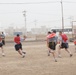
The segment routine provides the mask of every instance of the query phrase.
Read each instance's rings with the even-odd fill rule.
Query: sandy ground
[[[46,42],[25,42],[27,43],[23,43],[23,48],[27,53],[25,58],[21,58],[21,56],[15,51],[13,45],[15,44],[11,43],[7,43],[5,47],[4,48],[6,55],[6,57],[2,57],[1,54],[1,50],[0,53],[0,75],[76,75],[76,53],[74,53],[74,46],[75,45],[71,44],[69,49],[72,51],[73,55],[74,56],[70,58],[68,53],[66,52],[64,51],[66,50],[62,50],[62,58],[58,58],[58,62],[54,62],[52,55],[48,57],[47,55],[47,51]]]

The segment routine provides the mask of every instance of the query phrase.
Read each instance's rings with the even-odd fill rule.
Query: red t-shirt
[[[62,34],[61,36],[63,41],[65,42],[69,39],[68,38],[66,34]]]
[[[52,33],[48,35],[47,38],[49,39],[55,37],[57,35],[54,33]]]
[[[76,40],[74,40],[74,44],[76,45]]]
[[[15,37],[14,40],[15,43],[20,44],[20,37]]]

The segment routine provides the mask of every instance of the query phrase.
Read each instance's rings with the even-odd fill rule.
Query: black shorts
[[[20,43],[21,44],[17,44],[15,45],[15,49],[17,52],[20,48],[22,51],[22,44]]]
[[[4,46],[5,44],[5,40],[3,38],[2,42]]]
[[[69,48],[69,47],[68,43],[62,43],[60,48],[65,48],[65,49]]]
[[[49,42],[49,48],[53,50],[57,49],[56,48],[56,43],[54,42]]]
[[[3,43],[0,43],[0,47],[4,46],[3,45]]]

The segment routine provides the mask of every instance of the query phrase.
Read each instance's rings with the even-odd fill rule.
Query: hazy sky
[[[35,4],[0,4],[0,27],[6,28],[10,26],[19,27],[23,27],[25,25],[23,13],[22,13],[25,9],[26,11],[26,16],[27,14],[26,18],[27,22],[26,20],[27,24],[27,29],[30,30],[31,28],[35,28],[35,20],[37,21],[36,26],[36,27],[45,26],[53,28],[61,28],[61,4],[62,3],[58,2],[62,0],[0,0],[0,3],[22,3],[37,2],[46,2],[51,1],[49,2],[54,1],[57,3],[51,3]],[[67,27],[71,26],[70,21],[70,17],[72,17],[75,21],[76,19],[76,0],[63,0],[64,14],[64,19],[65,27]]]

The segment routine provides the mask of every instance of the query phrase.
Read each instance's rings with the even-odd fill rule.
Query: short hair
[[[2,33],[3,35],[3,32]]]
[[[49,32],[48,30],[48,34],[51,34],[50,30]]]
[[[17,36],[20,36],[18,33]]]
[[[56,30],[53,30],[53,33],[56,33]]]
[[[62,33],[62,31],[59,31],[59,33]]]

